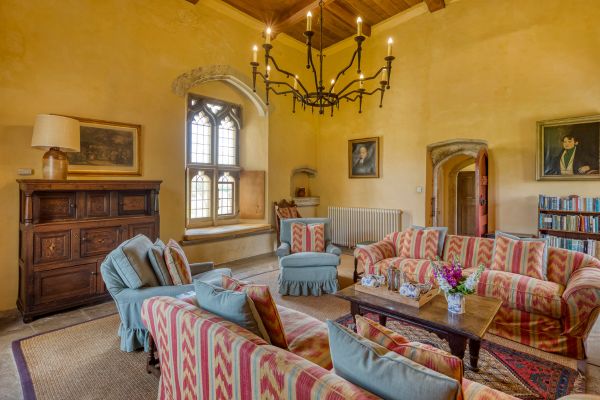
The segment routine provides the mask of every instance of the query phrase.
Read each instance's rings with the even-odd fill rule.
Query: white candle
[[[359,17],[357,19],[357,36],[362,36],[362,19],[363,18]]]
[[[360,81],[359,84],[359,88],[362,89],[364,88],[364,75],[362,74],[361,73],[359,77]]]
[[[392,54],[392,49],[393,39],[390,37],[387,42],[388,45],[387,50],[387,56],[391,56]]]
[[[380,80],[387,82],[388,78],[388,75],[387,68],[383,68],[382,73],[382,79]]]
[[[270,44],[271,40],[271,32],[272,32],[270,27],[267,27],[265,37],[265,44]]]
[[[298,76],[297,74],[294,78],[294,84],[293,86],[294,90],[297,90],[298,86]]]
[[[266,68],[266,77],[268,78],[270,74],[271,69],[270,65],[267,65]]]
[[[331,81],[331,93],[335,93],[335,81],[333,78]]]
[[[308,11],[307,15],[307,19],[306,30],[308,31],[312,31],[312,15],[311,11]]]
[[[257,62],[257,58],[258,48],[255,44],[253,47],[253,62],[255,63]]]

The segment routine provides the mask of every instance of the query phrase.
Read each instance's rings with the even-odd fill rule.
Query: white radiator
[[[332,238],[332,242],[337,245],[352,247],[363,241],[378,241],[384,238],[387,234],[401,230],[401,217],[402,211],[397,209],[365,208],[328,207],[328,216],[331,220]]]

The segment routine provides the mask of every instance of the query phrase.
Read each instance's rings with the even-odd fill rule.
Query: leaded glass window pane
[[[201,171],[192,178],[190,190],[190,216],[192,219],[201,218],[207,218],[211,215],[210,211],[211,207],[210,205],[211,201],[211,179]]]
[[[218,130],[218,163],[224,165],[236,165],[236,150],[237,146],[236,139],[237,128],[233,120],[228,116],[221,120]]]
[[[234,206],[234,179],[227,171],[219,178],[217,186],[218,194],[218,215],[229,215],[233,214]]]
[[[211,162],[211,123],[207,116],[203,112],[199,112],[192,118],[191,129],[191,133],[190,137],[191,141],[191,163],[203,163],[207,164]]]

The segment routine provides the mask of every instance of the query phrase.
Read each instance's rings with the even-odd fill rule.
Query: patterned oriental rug
[[[522,399],[556,399],[569,394],[585,392],[585,377],[577,371],[575,365],[569,366],[534,355],[511,348],[495,342],[506,340],[492,335],[485,336],[491,340],[482,340],[479,362],[479,372],[474,372],[468,368],[468,360],[465,364],[465,377],[472,380]],[[387,327],[401,334],[410,340],[428,344],[444,350],[450,351],[446,341],[418,327],[399,321],[388,318]],[[353,318],[349,314],[336,320],[346,326],[354,328]],[[377,321],[379,317],[375,314],[366,314],[368,318]],[[469,360],[468,348],[464,359]]]

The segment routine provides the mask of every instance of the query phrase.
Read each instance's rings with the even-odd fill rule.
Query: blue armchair
[[[141,234],[124,242],[107,256],[101,266],[101,274],[107,289],[114,300],[121,320],[118,330],[120,338],[120,350],[129,352],[143,348],[147,352],[149,348],[148,331],[141,321],[141,306],[145,299],[156,296],[170,296],[175,297],[184,293],[194,290],[194,284],[171,286],[160,286],[147,254],[154,243]],[[231,270],[227,268],[214,269],[214,264],[210,262],[190,264],[191,272],[194,280],[198,279],[216,285],[220,285],[222,275],[231,276]]]
[[[337,267],[340,262],[341,250],[331,243],[331,221],[326,218],[295,218],[281,220],[280,239],[281,243],[276,253],[279,258],[280,273],[279,278],[279,293],[283,295],[306,296],[310,295],[319,296],[323,293],[335,293],[339,288],[337,277]],[[291,226],[294,222],[307,224],[324,223],[326,248],[324,253],[314,252],[291,253]]]

